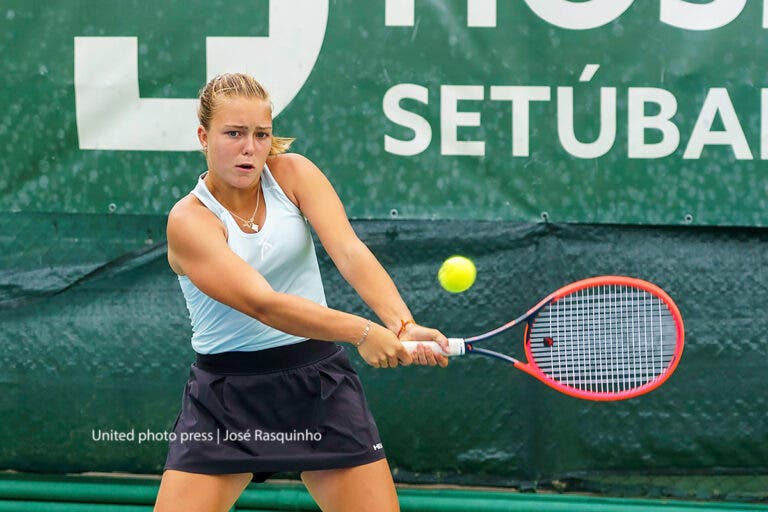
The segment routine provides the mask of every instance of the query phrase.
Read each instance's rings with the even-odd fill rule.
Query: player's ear
[[[197,133],[198,138],[203,149],[207,149],[208,142],[207,139],[207,132],[201,124],[198,128]]]

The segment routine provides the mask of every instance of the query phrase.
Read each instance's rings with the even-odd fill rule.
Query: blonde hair
[[[260,99],[269,103],[271,108],[270,96],[260,83],[251,76],[241,73],[228,73],[214,77],[201,89],[199,95],[198,118],[201,125],[208,131],[218,102],[220,98],[242,97]],[[281,137],[272,135],[270,156],[281,154],[288,150],[295,138]]]

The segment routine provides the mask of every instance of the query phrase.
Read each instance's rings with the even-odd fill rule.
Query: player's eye
[[[257,132],[257,137],[260,138],[264,138],[269,137],[269,133],[267,132],[263,132],[263,131],[261,132]]]
[[[235,130],[230,130],[232,131],[227,131],[226,134],[227,135],[230,137],[234,138],[239,136],[240,134],[241,133]]]

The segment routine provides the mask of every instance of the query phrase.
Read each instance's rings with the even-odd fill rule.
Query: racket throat
[[[517,366],[522,363],[514,358],[505,354],[490,350],[481,348],[474,347],[470,342],[466,346],[466,353],[472,353],[481,354],[487,356],[499,359]]]

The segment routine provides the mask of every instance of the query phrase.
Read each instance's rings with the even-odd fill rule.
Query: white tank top
[[[244,233],[232,216],[210,192],[203,180],[205,173],[201,175],[196,187],[191,192],[225,224],[229,247],[267,280],[275,291],[300,296],[325,306],[326,301],[309,224],[300,211],[288,198],[265,165],[261,179],[266,215],[262,228],[256,233]],[[179,282],[189,311],[193,333],[191,342],[194,350],[202,354],[218,353],[228,351],[253,351],[297,343],[307,339],[282,332],[211,298],[198,289],[187,276],[178,276]]]

